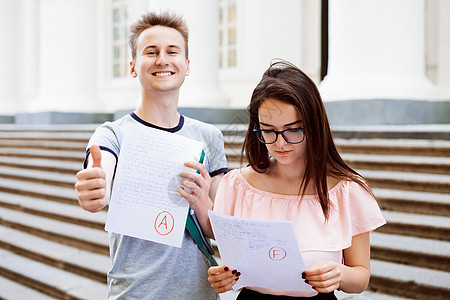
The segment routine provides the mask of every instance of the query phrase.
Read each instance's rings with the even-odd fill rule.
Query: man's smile
[[[151,74],[158,77],[160,77],[170,76],[176,73],[169,71],[165,71],[163,72],[155,72]]]

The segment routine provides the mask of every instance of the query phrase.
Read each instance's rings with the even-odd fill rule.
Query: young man
[[[189,182],[193,194],[198,190],[209,190],[209,198],[214,199],[218,183],[227,169],[222,133],[215,127],[180,115],[177,111],[180,88],[189,72],[188,45],[188,30],[181,17],[167,12],[162,14],[150,13],[144,15],[130,27],[130,37],[129,42],[132,53],[130,72],[132,76],[139,79],[141,87],[141,104],[134,112],[114,122],[107,122],[98,128],[89,141],[85,169],[78,173],[76,187],[79,202],[83,209],[93,212],[103,209],[108,203],[111,184],[126,124],[131,122],[178,134],[200,141],[204,144],[209,170],[202,164],[192,162],[185,165],[201,172],[193,175],[198,189]],[[210,265],[198,248],[190,234],[186,231],[181,249],[149,241],[109,232],[110,250],[113,267],[108,273],[109,299],[217,299],[218,295],[211,287],[207,279],[207,271]]]

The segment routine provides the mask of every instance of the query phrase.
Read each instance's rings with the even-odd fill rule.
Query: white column
[[[19,87],[18,84],[18,70],[17,63],[20,59],[17,54],[19,48],[20,40],[17,20],[20,20],[20,3],[17,1],[1,1],[0,18],[0,39],[2,43],[0,50],[0,114],[15,114],[20,108],[20,104],[18,94]]]
[[[17,82],[18,80],[20,86],[19,93],[19,97],[21,100],[21,113],[25,110],[31,100],[37,97],[38,93],[39,75],[39,51],[38,51],[40,43],[39,38],[39,1],[33,0],[21,0],[21,5],[20,9],[21,13],[21,20],[20,45],[18,51],[20,58],[16,61],[19,68]]]
[[[424,0],[398,0],[394,1],[386,0],[342,0],[329,2],[329,63],[328,74],[320,86],[320,90],[324,100],[365,99],[430,99],[436,97],[434,88],[425,76],[425,43],[424,39],[425,21],[425,7]]]
[[[437,82],[439,93],[439,98],[443,100],[450,100],[450,36],[448,31],[450,28],[450,2],[445,0],[440,0],[438,3],[438,29],[438,67]]]
[[[40,57],[39,76],[39,96],[29,105],[29,111],[33,112],[42,111],[91,112],[103,111],[103,107],[97,96],[96,71],[97,67],[96,56],[97,31],[96,26],[96,2],[89,0],[40,0],[40,42],[39,53]]]
[[[311,60],[308,61],[308,66],[303,65],[303,60],[307,55],[304,47],[305,39],[311,41],[304,34],[305,30],[316,31],[317,23],[306,23],[305,11],[312,12],[308,8],[312,2],[293,0],[274,1],[270,0],[241,0],[237,2],[237,67],[229,69],[220,70],[221,86],[225,93],[229,93],[231,107],[244,108],[249,104],[254,89],[261,79],[264,72],[269,66],[273,59],[280,58],[291,62],[306,71],[315,63]],[[309,15],[311,19],[315,16]]]
[[[193,0],[189,1],[177,0],[150,1],[150,8],[156,10],[169,8],[181,14],[184,18],[189,28],[189,55],[191,71],[181,89],[180,96],[179,106],[188,107],[228,107],[228,98],[220,91],[218,78],[219,60],[219,37],[218,4],[217,0]]]

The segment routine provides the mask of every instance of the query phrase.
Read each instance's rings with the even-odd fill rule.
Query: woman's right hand
[[[210,267],[208,271],[208,276],[209,274],[208,280],[211,284],[211,287],[214,288],[217,293],[223,293],[228,291],[232,289],[232,287],[236,282],[241,274],[236,270],[231,270],[226,266],[218,266],[216,267]]]

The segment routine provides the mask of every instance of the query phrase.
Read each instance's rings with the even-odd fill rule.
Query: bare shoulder
[[[329,190],[335,187],[342,179],[343,178],[339,178],[328,175],[327,178],[327,184],[328,190]]]
[[[259,181],[260,173],[256,172],[252,167],[248,166],[249,167],[241,168],[239,171],[244,178],[249,184],[254,185],[254,183]]]

